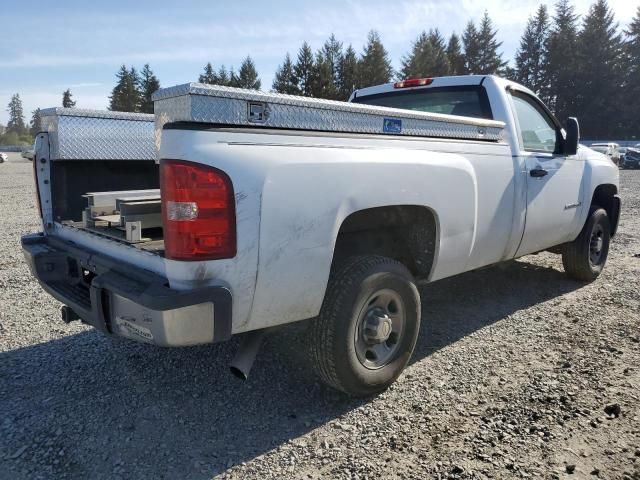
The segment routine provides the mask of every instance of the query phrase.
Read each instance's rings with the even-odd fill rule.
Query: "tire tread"
[[[347,292],[356,287],[355,283],[359,281],[371,268],[381,264],[395,263],[405,268],[403,264],[395,260],[380,255],[361,255],[348,258],[331,273],[327,289],[321,310],[320,315],[312,321],[308,331],[309,337],[308,345],[309,359],[314,369],[324,383],[338,390],[349,393],[347,387],[340,381],[333,353],[334,341],[336,330],[337,314],[344,308]]]
[[[576,280],[588,282],[595,280],[600,272],[595,273],[590,267],[588,258],[589,250],[589,245],[591,232],[589,228],[590,222],[595,213],[601,211],[607,219],[606,211],[598,206],[592,206],[584,226],[579,235],[574,241],[566,244],[563,250],[562,257],[563,266],[567,275]]]

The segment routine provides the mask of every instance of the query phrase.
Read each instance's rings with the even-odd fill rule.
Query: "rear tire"
[[[564,269],[568,276],[576,280],[588,282],[594,281],[601,273],[607,260],[610,242],[610,224],[606,211],[602,208],[596,206],[591,208],[588,218],[579,236],[572,242],[565,245],[562,257]]]
[[[349,257],[332,272],[319,316],[313,320],[308,330],[309,355],[312,365],[323,382],[352,396],[367,396],[385,390],[395,381],[407,364],[413,352],[419,331],[421,311],[420,298],[413,277],[406,267],[394,260],[379,255]]]

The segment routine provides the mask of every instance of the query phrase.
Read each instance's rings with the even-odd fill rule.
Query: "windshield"
[[[592,146],[591,148],[596,151],[602,153],[608,153],[608,147],[604,146]]]
[[[462,87],[440,87],[406,91],[397,90],[390,92],[379,94],[356,97],[351,102],[373,105],[433,113],[489,119],[493,118],[484,87],[474,86],[464,86]]]

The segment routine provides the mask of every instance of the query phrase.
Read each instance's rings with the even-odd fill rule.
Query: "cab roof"
[[[439,87],[464,86],[479,86],[488,80],[499,86],[512,88],[534,95],[534,93],[525,87],[519,84],[495,75],[460,75],[456,76],[429,77],[420,80],[427,80],[426,84],[414,86],[401,86],[402,82],[410,83],[411,81],[406,81],[392,82],[359,89],[354,91],[349,99],[351,102],[355,97],[360,97],[392,92],[401,90],[404,91],[418,90]]]

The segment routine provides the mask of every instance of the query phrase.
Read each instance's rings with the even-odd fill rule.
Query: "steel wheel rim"
[[[592,230],[589,247],[589,257],[591,265],[594,266],[598,266],[602,257],[604,246],[604,230],[601,224],[595,224]]]
[[[363,305],[358,315],[354,339],[356,354],[360,363],[367,369],[376,370],[388,365],[394,358],[399,348],[405,327],[406,317],[406,309],[402,298],[398,292],[390,289],[381,289],[370,295]]]

